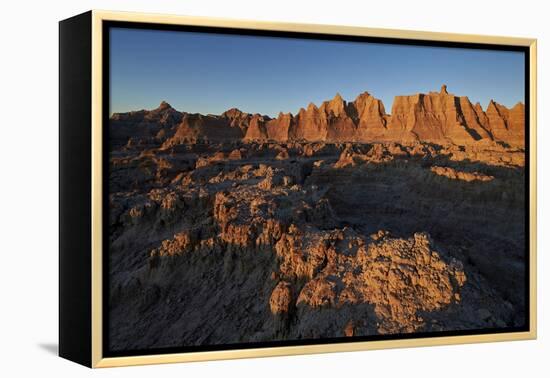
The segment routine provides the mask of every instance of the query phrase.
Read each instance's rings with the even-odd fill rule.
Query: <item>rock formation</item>
[[[504,142],[510,145],[523,145],[525,136],[525,106],[521,103],[517,103],[511,110],[491,100],[486,111],[486,126],[496,140]]]
[[[450,179],[461,180],[469,182],[478,180],[479,181],[490,181],[495,178],[492,176],[477,172],[464,172],[458,171],[450,167],[444,167],[434,166],[430,168],[432,172],[438,175],[450,178]]]
[[[425,142],[446,145],[472,145],[501,143],[515,147],[523,147],[525,136],[525,109],[523,104],[519,103],[510,109],[491,100],[485,112],[479,103],[472,105],[467,97],[458,97],[448,92],[444,84],[439,92],[395,97],[391,115],[386,114],[383,103],[366,92],[361,94],[353,101],[348,103],[338,93],[332,100],[324,102],[318,107],[311,102],[306,109],[301,108],[296,115],[281,113],[274,119],[258,114],[248,114],[234,108],[223,113],[219,116],[182,113],[176,111],[164,102],[156,110],[114,114],[111,118],[111,139],[118,145],[133,143],[147,144],[155,137],[164,142],[167,147],[189,142],[234,140],[255,141],[313,141],[336,142],[387,142],[406,143]]]
[[[164,139],[171,136],[174,133],[177,126],[182,120],[185,113],[181,113],[172,108],[169,104],[163,101],[158,108],[150,111],[144,110],[125,113],[116,113],[111,116],[109,124],[109,139],[112,146],[119,147],[129,143],[139,143],[142,145],[153,144],[156,138]]]
[[[469,145],[481,140],[492,140],[487,130],[479,122],[472,105],[466,97],[457,97],[448,93],[444,85],[439,93],[419,94],[411,96],[397,96],[394,101],[391,120],[389,124],[387,140],[404,141],[424,141],[432,143],[444,144]]]

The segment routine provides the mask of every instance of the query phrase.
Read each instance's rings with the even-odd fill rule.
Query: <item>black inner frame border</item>
[[[326,34],[322,33],[278,31],[206,26],[182,25],[120,21],[102,21],[102,126],[102,160],[103,176],[102,217],[103,237],[102,244],[103,256],[102,277],[103,287],[102,292],[103,320],[102,333],[102,357],[118,357],[230,350],[263,348],[287,346],[300,346],[387,340],[418,339],[451,336],[497,334],[530,331],[530,166],[530,48],[526,46],[420,40],[396,38]],[[110,28],[123,28],[139,30],[171,31],[264,37],[271,37],[333,41],[378,43],[382,44],[487,50],[524,52],[525,146],[525,280],[524,284],[525,324],[520,327],[512,327],[415,333],[328,338],[221,344],[111,351],[109,345],[109,244],[109,147],[110,69]]]

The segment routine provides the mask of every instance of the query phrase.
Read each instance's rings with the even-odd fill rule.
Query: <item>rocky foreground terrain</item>
[[[338,96],[317,108],[313,103],[295,115],[282,113],[277,119],[232,109],[219,116],[179,112],[164,102],[155,110],[112,115],[110,125],[109,326],[111,350],[123,350],[236,343],[514,327],[524,325],[525,232],[524,109],[521,103],[510,110],[492,101],[485,111],[464,97],[451,96],[444,86],[440,92],[396,97],[391,115],[386,114],[382,102],[365,93],[349,104]]]

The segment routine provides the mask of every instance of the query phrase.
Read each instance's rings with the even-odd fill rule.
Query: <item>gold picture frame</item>
[[[88,54],[78,59],[88,60],[89,76],[84,82],[83,94],[89,93],[89,105],[78,96],[61,94],[60,114],[62,134],[65,127],[63,123],[72,120],[69,108],[74,110],[76,106],[88,107],[88,114],[79,120],[90,121],[90,128],[84,128],[83,140],[89,142],[90,168],[83,174],[88,174],[89,182],[89,221],[80,232],[88,233],[89,243],[79,247],[88,251],[85,259],[75,261],[76,257],[68,257],[69,252],[78,253],[76,241],[60,242],[60,355],[93,368],[151,364],[307,354],[412,347],[535,339],[537,334],[536,247],[536,157],[536,99],[537,95],[536,64],[537,44],[536,39],[384,29],[329,25],[282,23],[138,13],[117,12],[95,10],[60,23],[60,75],[65,76],[66,61],[82,48],[89,49]],[[104,121],[103,74],[104,23],[111,21],[150,24],[202,26],[210,27],[292,32],[412,40],[516,46],[527,47],[529,52],[529,189],[529,235],[525,237],[529,242],[529,330],[522,332],[507,332],[501,333],[384,340],[273,347],[114,357],[105,357],[103,353],[103,233],[103,195],[104,187],[103,164],[104,143],[102,131]],[[89,316],[79,321],[74,319],[82,314],[72,307],[79,305],[72,297],[76,290],[89,289],[90,293],[83,294],[86,304],[82,311],[91,310]],[[64,208],[84,194],[72,194],[62,188],[61,197],[67,196],[66,203],[61,203],[61,218],[64,218]],[[82,287],[67,269],[78,272],[86,271],[87,275],[78,279],[89,280],[89,287]],[[82,77],[76,74],[65,79],[60,78],[61,93],[72,85],[71,77]],[[62,219],[60,239],[64,239],[70,230],[69,217],[66,222]],[[84,32],[88,41],[82,45],[73,35],[79,31]],[[63,188],[63,164],[67,156],[61,151],[61,180]],[[89,344],[78,352],[74,351],[79,342]],[[79,324],[67,329],[67,324],[75,321]],[[66,175],[72,174],[71,168],[66,166]],[[81,101],[82,105],[76,105],[73,101]],[[61,150],[64,145],[62,135]]]

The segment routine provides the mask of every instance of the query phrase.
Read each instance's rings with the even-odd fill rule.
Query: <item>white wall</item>
[[[53,350],[57,342],[57,196],[58,106],[57,87],[58,21],[89,9],[125,10],[309,23],[322,23],[449,32],[535,37],[539,39],[539,123],[539,341],[392,350],[233,361],[126,368],[98,371],[96,376],[263,376],[267,377],[296,376],[336,376],[341,377],[372,376],[473,377],[477,376],[516,377],[548,374],[549,336],[545,296],[548,297],[548,238],[550,206],[548,165],[550,160],[548,121],[550,41],[548,11],[544,9],[544,1],[471,1],[407,1],[381,0],[377,1],[319,0],[309,2],[296,0],[260,1],[228,0],[174,1],[166,0],[72,1],[62,2],[7,0],[2,2],[0,76],[0,159],[1,175],[0,220],[0,375],[5,376],[82,376],[92,374],[88,370],[54,356]]]

